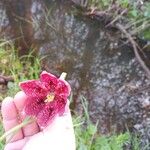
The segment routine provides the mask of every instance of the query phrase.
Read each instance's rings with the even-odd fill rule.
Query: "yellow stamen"
[[[53,93],[51,93],[47,95],[47,99],[43,102],[52,102],[54,100],[55,94]]]

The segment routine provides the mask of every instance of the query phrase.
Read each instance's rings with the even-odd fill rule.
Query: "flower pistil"
[[[52,102],[54,100],[55,96],[55,95],[52,91],[51,93],[47,95],[45,102],[44,100],[45,103],[50,102]]]

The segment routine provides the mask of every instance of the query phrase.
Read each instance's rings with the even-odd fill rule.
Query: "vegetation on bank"
[[[133,35],[137,35],[141,38],[146,40],[150,40],[150,2],[146,0],[104,0],[89,0],[85,3],[81,3],[81,6],[86,6],[89,10],[90,8],[92,15],[95,12],[103,13],[103,15],[109,16],[111,17],[107,26],[111,25],[115,25],[118,22],[122,24],[123,24],[125,29],[130,30],[130,34]]]
[[[111,0],[96,0],[78,1],[74,0],[74,3],[78,4],[80,6],[81,10],[81,14],[89,17],[95,20],[97,20],[104,24],[105,27],[109,29],[115,29],[121,33],[120,36],[120,40],[122,40],[124,44],[128,44],[132,46],[133,48],[134,53],[137,60],[140,65],[145,72],[148,79],[149,78],[150,79],[149,58],[150,38],[150,2],[149,2],[145,0],[115,0],[117,1]]]
[[[113,135],[99,135],[97,127],[98,123],[95,125],[90,121],[87,108],[88,108],[88,104],[84,97],[80,100],[82,101],[82,105],[84,109],[84,114],[80,116],[76,115],[73,116],[73,120],[76,138],[77,150],[122,150],[126,147],[128,147],[132,145],[132,150],[140,150],[138,138],[134,137],[128,132],[122,133],[117,135],[115,132]],[[38,57],[33,56],[31,52],[28,56],[18,57],[17,52],[11,42],[7,42],[5,43],[4,41],[0,43],[0,75],[5,76],[10,76],[12,77],[14,81],[9,81],[5,89],[3,89],[4,85],[0,87],[0,91],[1,95],[0,99],[1,101],[3,100],[5,96],[14,96],[17,91],[19,91],[18,84],[21,81],[25,80],[38,78],[41,68],[40,63],[42,59]],[[0,134],[1,136],[3,132],[2,123],[0,123]],[[4,145],[4,141],[3,143],[0,143],[0,149],[3,149]]]

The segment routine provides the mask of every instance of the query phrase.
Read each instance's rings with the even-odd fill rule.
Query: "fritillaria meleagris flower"
[[[39,126],[44,127],[58,114],[58,115],[62,115],[64,113],[66,104],[67,103],[67,99],[69,95],[71,90],[70,86],[66,81],[51,74],[45,71],[43,71],[40,76],[40,79],[38,80],[30,80],[23,82],[20,83],[20,86],[27,96],[27,99],[25,103],[24,111],[26,115],[33,116],[37,118],[37,123],[38,121]]]

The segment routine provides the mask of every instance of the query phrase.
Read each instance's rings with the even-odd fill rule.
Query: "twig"
[[[35,120],[29,117],[27,117],[22,123],[12,128],[3,134],[0,138],[0,143],[2,141],[8,136],[13,133],[14,133],[23,127],[35,121]]]
[[[129,9],[124,9],[121,13],[121,14],[116,16],[111,22],[106,25],[106,27],[113,25],[116,21],[122,17],[128,10]]]
[[[145,29],[149,29],[150,25],[150,21],[145,21],[145,25],[144,23],[136,28],[131,32],[131,35],[134,35],[141,32],[142,31],[147,30]]]
[[[11,81],[13,82],[14,81],[13,77],[9,76],[6,76],[0,75],[0,84],[6,84]]]
[[[89,12],[85,12],[84,15],[89,16],[100,16],[98,17],[109,16],[110,18],[110,14],[105,11],[101,11],[93,10]]]
[[[140,54],[138,52],[137,46],[135,45],[137,45],[135,41],[134,41],[132,37],[121,24],[117,23],[116,25],[119,30],[126,35],[126,36],[132,45],[135,55],[135,56],[140,64],[142,68],[143,68],[146,73],[148,78],[150,79],[150,70],[149,69],[144,62],[140,56]]]

